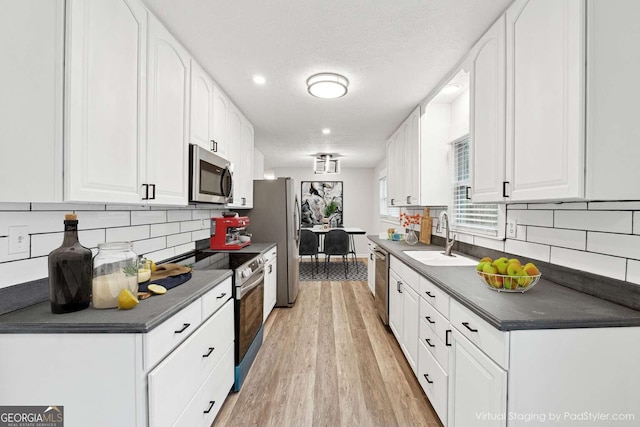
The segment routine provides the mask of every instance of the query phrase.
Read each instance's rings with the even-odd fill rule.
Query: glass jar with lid
[[[93,307],[100,309],[117,307],[119,294],[124,289],[128,289],[136,296],[138,289],[138,256],[132,251],[132,242],[111,242],[98,245],[98,254],[94,257],[93,264],[92,299]]]

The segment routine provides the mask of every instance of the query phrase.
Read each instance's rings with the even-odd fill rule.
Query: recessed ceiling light
[[[253,80],[255,84],[262,85],[266,83],[266,78],[260,75],[254,75],[253,78]]]
[[[322,131],[323,134],[326,135],[330,134],[331,132],[332,131],[328,128],[324,128]]]
[[[446,86],[441,90],[441,93],[446,94],[451,94],[456,92],[461,89],[462,86],[459,84],[450,84]]]
[[[345,77],[334,73],[320,73],[311,76],[307,80],[307,87],[310,94],[316,97],[329,99],[342,97],[347,93],[349,82]]]

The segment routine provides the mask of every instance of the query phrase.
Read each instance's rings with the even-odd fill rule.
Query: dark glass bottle
[[[78,223],[76,214],[66,214],[64,222],[65,227],[63,244],[49,254],[48,260],[51,312],[56,313],[67,313],[82,310],[89,306],[91,293],[93,268],[91,250],[82,246],[78,240],[77,227]]]

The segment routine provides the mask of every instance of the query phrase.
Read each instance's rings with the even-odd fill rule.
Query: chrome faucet
[[[450,231],[449,220],[448,215],[446,211],[442,211],[439,216],[439,219],[437,227],[437,232],[441,232],[442,228],[441,228],[443,221],[445,225],[446,234],[445,249],[444,254],[448,256],[452,256],[451,251],[456,239],[456,235],[454,233],[453,239],[450,239]]]

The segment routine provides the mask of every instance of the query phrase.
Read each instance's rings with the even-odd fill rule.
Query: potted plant
[[[334,215],[338,208],[338,204],[335,200],[331,200],[331,202],[326,205],[324,209],[324,213],[323,224],[324,228],[329,228],[328,225],[332,216]]]

